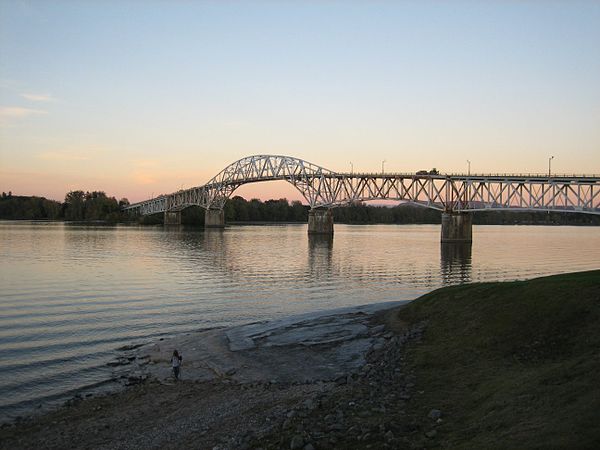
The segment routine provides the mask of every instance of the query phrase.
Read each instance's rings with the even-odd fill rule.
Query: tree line
[[[373,205],[369,205],[362,202],[356,202],[347,206],[333,208],[334,223],[359,224],[437,224],[441,223],[441,211],[405,203],[393,207]],[[246,200],[238,195],[225,202],[224,213],[226,222],[307,222],[309,208],[298,201],[290,202],[286,199],[261,201],[257,199]],[[495,211],[473,212],[473,224],[537,224],[550,225],[554,224],[567,225],[600,225],[600,216],[579,213]],[[182,211],[182,223],[189,225],[204,225],[204,209],[197,207],[191,207]],[[145,223],[162,223],[162,215],[157,215],[153,218],[147,218]]]
[[[135,218],[121,211],[122,206],[130,204],[127,199],[117,200],[101,191],[85,192],[77,189],[66,194],[64,202],[59,202],[41,197],[14,196],[10,193],[2,193],[0,200],[0,219],[21,219],[38,220],[43,219],[90,222],[102,221],[111,223],[137,221],[142,224],[163,224],[163,214]],[[402,204],[393,207],[369,205],[359,201],[350,205],[333,209],[334,223],[361,224],[439,224],[441,220],[441,212],[436,210],[409,204]],[[289,202],[286,198],[263,201],[256,199],[247,200],[239,196],[234,196],[225,203],[224,212],[226,222],[252,222],[256,223],[269,222],[307,222],[309,208],[298,201]],[[600,216],[579,213],[494,211],[473,213],[473,224],[519,224],[600,225]],[[182,211],[182,223],[189,225],[204,225],[204,209],[200,207],[189,207]]]
[[[34,220],[60,220],[90,222],[95,222],[99,221],[113,223],[121,222],[127,219],[127,215],[121,212],[122,206],[129,204],[127,199],[116,200],[116,198],[107,196],[105,192],[99,191],[85,192],[77,189],[66,194],[64,202],[57,201],[35,196],[15,196],[10,192],[3,192],[0,198],[0,219],[19,220],[23,219]]]

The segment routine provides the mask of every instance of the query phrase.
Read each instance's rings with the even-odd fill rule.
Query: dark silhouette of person
[[[177,352],[179,351],[175,350],[174,349],[173,354],[171,361],[175,380],[179,380],[180,368],[182,361],[182,356]]]

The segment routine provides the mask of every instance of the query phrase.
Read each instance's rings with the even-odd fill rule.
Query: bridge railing
[[[445,178],[449,177],[470,178],[524,178],[547,179],[596,179],[600,181],[600,174],[551,174],[551,175],[540,173],[477,173],[453,173],[421,174],[410,172],[337,172],[332,176],[361,177],[426,177]]]

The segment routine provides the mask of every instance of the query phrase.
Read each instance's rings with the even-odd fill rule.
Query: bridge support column
[[[164,214],[164,225],[181,225],[181,211],[165,211]]]
[[[308,217],[308,233],[310,234],[331,235],[332,237],[334,231],[333,222],[333,215],[331,209],[310,209]]]
[[[224,214],[224,210],[220,209],[207,209],[205,213],[205,228],[224,228],[225,226]]]
[[[472,242],[472,215],[468,213],[458,212],[444,212],[442,215],[441,240],[442,243],[453,243],[457,242],[468,243]]]

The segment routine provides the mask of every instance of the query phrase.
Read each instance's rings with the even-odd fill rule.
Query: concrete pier
[[[181,211],[165,211],[164,214],[164,225],[181,225]]]
[[[441,240],[442,243],[454,243],[459,242],[468,243],[472,242],[472,216],[468,213],[444,212],[442,215]]]
[[[220,209],[207,209],[205,213],[205,228],[224,228],[225,226],[224,214],[224,210]]]
[[[310,209],[308,217],[308,233],[310,234],[333,235],[334,230],[333,227],[333,215],[331,209]]]

